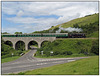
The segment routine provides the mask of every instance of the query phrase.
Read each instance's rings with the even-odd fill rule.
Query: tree
[[[51,26],[52,29],[54,26]]]
[[[22,34],[22,32],[16,32],[13,34]]]
[[[74,54],[70,51],[65,51],[64,50],[63,55],[71,55]]]
[[[55,55],[59,55],[61,53],[59,51],[55,51],[54,54]]]
[[[4,32],[1,34],[8,34],[10,33]]]
[[[77,23],[72,25],[74,26],[72,27],[79,28],[79,26]]]
[[[28,34],[26,33],[25,33],[23,34]]]

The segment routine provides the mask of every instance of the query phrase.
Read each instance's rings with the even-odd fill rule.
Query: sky
[[[2,23],[2,32],[7,32],[12,34],[16,32],[31,33],[35,31],[40,31],[49,29],[52,26],[56,26],[56,25],[64,23],[77,18],[84,17],[84,16],[96,13],[98,13],[98,2],[2,2],[2,11],[1,9],[2,15],[2,19],[1,17]]]

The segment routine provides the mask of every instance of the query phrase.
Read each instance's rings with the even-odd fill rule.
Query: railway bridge
[[[35,41],[38,45],[38,47],[39,49],[44,41],[48,41],[52,42],[53,41],[57,39],[55,38],[59,38],[62,37],[60,38],[64,37],[68,37],[68,33],[36,33],[34,34],[2,34],[2,36],[3,40],[7,42],[8,41],[12,42],[13,48],[16,49],[17,45],[16,47],[17,43],[17,42],[21,41],[24,42],[25,46],[25,50],[28,50],[29,44],[31,41]]]
[[[40,48],[42,43],[45,41],[51,41],[51,42],[57,39],[55,38],[57,37],[2,37],[4,41],[11,41],[13,45],[14,50],[16,47],[16,43],[19,41],[23,41],[25,44],[25,50],[28,50],[28,46],[31,41],[33,41],[37,42],[38,46],[38,48]]]
[[[58,38],[85,38],[86,37],[85,34],[78,33],[74,34],[62,33],[35,33],[33,34],[2,34],[2,36],[3,40],[7,42],[8,41],[12,42],[13,48],[16,49],[17,45],[16,47],[17,43],[17,42],[21,41],[22,42],[25,44],[25,50],[28,50],[29,46],[29,44],[31,41],[35,41],[38,45],[38,48],[40,48],[43,42],[46,41],[51,41],[51,42],[57,39]]]

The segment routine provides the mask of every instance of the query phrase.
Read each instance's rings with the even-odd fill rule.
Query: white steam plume
[[[80,32],[83,30],[80,28],[74,28],[70,27],[68,28],[64,28],[64,31],[73,32],[73,31]]]
[[[79,32],[84,31],[80,28],[74,28],[70,27],[66,28],[62,28],[60,24],[59,28],[60,29],[56,31],[56,33],[60,33],[62,29],[64,31],[73,32],[74,31]]]

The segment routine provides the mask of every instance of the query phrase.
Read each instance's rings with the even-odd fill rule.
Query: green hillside
[[[61,25],[62,25],[63,28],[73,27],[74,24],[78,24],[80,26],[92,23],[99,22],[99,14],[95,14],[91,15],[88,15],[84,17],[78,18],[65,23],[58,25],[52,28],[49,29],[53,29],[60,26]]]
[[[44,42],[44,43],[40,49],[39,48],[36,55],[37,57],[41,57],[41,50],[42,51],[44,51],[44,55],[42,57],[50,57],[52,55],[52,57],[55,56],[55,57],[58,56],[56,57],[62,56],[60,57],[64,56],[68,57],[81,56],[79,55],[83,56],[82,55],[88,56],[86,55],[91,55],[95,54],[98,55],[99,51],[99,46],[98,41],[99,43],[98,39],[59,39],[52,42],[53,43],[49,42]],[[50,51],[53,51],[53,54],[51,54],[50,55]]]
[[[32,33],[54,33],[58,30],[60,25],[62,26],[60,27],[66,28],[70,27],[77,28],[81,28],[83,31],[80,33],[86,33],[86,36],[89,37],[97,37],[95,38],[99,37],[99,13],[96,14],[96,13],[92,15],[87,15],[87,16],[75,19],[70,21],[56,26],[52,26],[50,29],[41,31],[36,31]],[[68,31],[61,31],[61,33],[68,33]],[[52,30],[52,32],[49,31]]]

